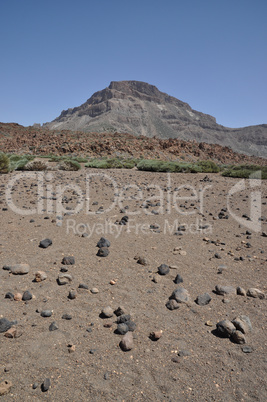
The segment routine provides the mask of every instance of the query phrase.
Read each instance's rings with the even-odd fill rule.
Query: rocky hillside
[[[188,161],[207,160],[212,160],[218,163],[227,164],[238,164],[242,163],[264,165],[266,164],[266,159],[244,155],[234,152],[231,148],[201,142],[170,139],[149,138],[144,136],[136,136],[124,133],[87,133],[80,131],[56,130],[49,130],[44,128],[32,127],[24,127],[15,123],[0,123],[0,151],[8,153],[33,154],[36,155],[65,155],[89,157],[115,157],[119,156],[136,158],[141,159],[153,159],[158,158],[162,160]]]
[[[147,137],[170,138],[178,138],[184,140],[193,140],[230,147],[235,151],[251,155],[267,157],[267,124],[234,129],[225,127],[216,123],[216,119],[209,115],[193,110],[188,104],[181,101],[160,91],[154,86],[138,81],[120,81],[110,83],[109,87],[96,93],[81,106],[65,110],[53,122],[44,124],[45,128],[60,130],[76,130],[88,132],[126,132],[137,136],[142,135]]]

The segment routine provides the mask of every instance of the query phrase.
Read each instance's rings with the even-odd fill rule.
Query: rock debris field
[[[47,400],[52,401],[83,401],[87,400],[120,401],[261,401],[267,400],[266,351],[267,183],[227,178],[214,174],[172,174],[119,170],[85,170],[77,172],[29,173],[0,175],[0,207],[1,211],[0,242],[0,351],[0,396],[3,401]]]

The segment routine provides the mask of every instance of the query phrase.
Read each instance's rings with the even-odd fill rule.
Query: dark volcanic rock
[[[62,264],[65,265],[74,265],[75,263],[75,258],[72,256],[68,256],[70,257],[64,257],[62,261]]]
[[[101,237],[102,238],[98,241],[97,246],[98,248],[109,247],[110,247],[110,243],[109,240],[105,239],[107,238]]]
[[[102,247],[98,249],[97,256],[102,257],[107,257],[109,254],[109,249],[106,247]]]
[[[173,291],[172,296],[171,294],[170,299],[174,299],[177,303],[184,303],[186,304],[190,302],[190,297],[189,293],[186,289],[182,288],[177,288],[177,289]]]
[[[32,295],[30,291],[25,291],[22,296],[22,300],[24,301],[28,301],[32,299]]]
[[[0,321],[0,333],[6,332],[6,331],[10,329],[13,324],[14,326],[14,322],[12,322],[5,318],[1,318]]]
[[[211,301],[211,297],[208,293],[204,293],[204,294],[197,297],[196,302],[198,305],[202,306],[206,305]]]
[[[52,240],[47,238],[48,239],[45,239],[41,241],[40,242],[39,247],[42,248],[46,248],[50,246],[51,244],[52,246]]]
[[[46,378],[42,384],[41,387],[42,392],[47,392],[51,385],[51,380],[48,378]]]
[[[161,275],[167,275],[170,271],[170,270],[169,266],[165,264],[161,264],[158,268],[158,273]]]
[[[183,281],[183,279],[181,275],[179,274],[177,274],[174,280],[174,283],[177,284],[184,282]]]

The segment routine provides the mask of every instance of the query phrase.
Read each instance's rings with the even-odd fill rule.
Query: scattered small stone
[[[60,328],[58,326],[56,323],[56,322],[52,322],[49,327],[49,331],[54,331]]]
[[[163,333],[163,331],[161,330],[159,331],[155,331],[150,333],[149,338],[154,341],[156,341],[160,339]]]
[[[99,248],[103,248],[110,247],[110,241],[103,237],[100,237],[102,238],[98,241],[97,246]]]
[[[62,264],[65,265],[74,265],[75,263],[75,258],[72,256],[67,256],[69,257],[64,257],[62,261]]]
[[[93,288],[89,291],[93,294],[95,294],[99,293],[99,292],[98,288]]]
[[[137,263],[141,265],[145,265],[144,266],[148,265],[148,261],[145,257],[139,256],[137,259]]]
[[[125,309],[123,307],[119,306],[114,312],[114,313],[117,317],[122,315],[125,314]]]
[[[5,298],[12,300],[14,299],[14,294],[10,292],[8,292],[5,294]]]
[[[246,343],[246,339],[244,335],[241,331],[237,330],[236,331],[232,333],[231,338],[235,343],[242,344]]]
[[[180,250],[179,253],[180,255],[185,256],[187,255],[187,252],[184,250]]]
[[[228,304],[232,301],[231,300],[227,298],[223,298],[222,301],[224,304]]]
[[[236,329],[240,331],[244,334],[245,334],[252,331],[252,325],[250,320],[248,316],[243,315],[239,315],[241,316],[236,317],[232,322],[236,328]]]
[[[58,276],[58,277],[57,281],[59,285],[64,285],[70,283],[72,280],[72,276],[70,274],[64,273],[60,273]]]
[[[122,323],[118,324],[116,331],[117,334],[124,335],[129,331],[129,329],[126,323]]]
[[[35,273],[35,282],[39,282],[43,281],[47,279],[47,274],[43,271],[39,271]]]
[[[33,297],[30,291],[25,291],[22,296],[22,300],[24,301],[28,301],[32,299]]]
[[[32,385],[32,389],[34,389],[34,390],[38,388],[38,383],[36,382]]]
[[[263,299],[265,298],[265,294],[260,290],[256,288],[249,288],[247,292],[247,296],[255,298]]]
[[[70,353],[74,353],[76,349],[75,345],[69,344],[68,347],[68,352]]]
[[[183,283],[183,279],[181,275],[179,274],[177,274],[174,280],[175,285],[176,284]]]
[[[174,310],[179,308],[180,306],[178,302],[177,304],[177,301],[173,299],[171,299],[166,303],[166,307],[170,310]]]
[[[209,320],[205,322],[205,325],[211,327],[213,326],[213,323]]]
[[[136,328],[136,324],[132,321],[130,320],[124,323],[128,326],[129,331],[133,332]]]
[[[29,273],[30,268],[28,264],[17,264],[9,267],[9,271],[14,275],[24,275]]]
[[[102,257],[107,257],[109,255],[109,251],[108,247],[102,247],[98,249],[97,256]]]
[[[14,326],[14,322],[12,322],[5,318],[1,318],[0,321],[0,333],[6,332],[8,330],[12,327],[13,324]]]
[[[170,299],[174,299],[177,303],[183,303],[187,304],[190,303],[190,297],[189,293],[186,289],[182,288],[177,288],[177,289],[173,291],[172,296],[171,294]]]
[[[77,292],[74,290],[70,290],[68,296],[69,299],[72,300],[76,299],[77,295]]]
[[[14,298],[15,301],[22,301],[22,294],[20,293],[15,293]]]
[[[109,380],[109,373],[105,373],[104,376],[104,380]]]
[[[120,345],[120,348],[124,351],[128,351],[134,348],[133,340],[133,336],[132,332],[128,331],[123,337],[119,345]]]
[[[112,327],[112,323],[108,322],[110,323],[106,323],[102,326],[106,328],[111,328]]]
[[[191,355],[190,351],[186,350],[181,350],[178,352],[178,356],[181,357],[186,357]]]
[[[51,382],[50,378],[46,378],[42,384],[41,383],[41,388],[42,392],[47,392],[48,390],[51,386]]]
[[[238,286],[236,289],[238,295],[246,296],[246,292],[245,289],[241,288],[243,287]]]
[[[73,319],[72,318],[72,316],[70,314],[66,313],[62,315],[62,319],[69,320]]]
[[[170,270],[169,266],[165,264],[161,264],[158,268],[158,274],[163,275],[167,275],[170,271]]]
[[[12,386],[12,382],[10,381],[4,381],[0,383],[0,396],[8,394],[10,391]]]
[[[172,357],[171,361],[175,363],[179,363],[179,359],[178,356],[174,356],[176,357]]]
[[[218,274],[222,274],[223,272],[228,271],[228,267],[225,265],[220,265],[218,268]]]
[[[44,310],[42,311],[41,311],[40,315],[43,317],[51,317],[53,312],[52,310]]]
[[[215,288],[215,292],[220,295],[229,295],[236,294],[236,288],[232,286],[224,285],[216,285]]]
[[[51,244],[52,246],[52,240],[47,238],[48,239],[45,239],[41,241],[40,242],[39,247],[42,248],[46,248],[50,246]]]
[[[103,308],[101,314],[104,318],[111,318],[113,315],[113,310],[110,306],[106,306],[108,307]]]
[[[211,296],[207,293],[204,293],[204,294],[197,297],[196,302],[198,305],[203,306],[209,304],[211,300]]]
[[[89,289],[88,285],[84,284],[79,284],[78,288],[80,289],[84,289],[88,290]]]
[[[222,320],[216,324],[217,331],[222,335],[226,336],[227,337],[231,336],[236,330],[235,326],[234,325],[231,321],[227,320]]]
[[[154,275],[152,279],[152,280],[154,283],[158,283],[159,281],[159,276],[158,275]]]
[[[215,253],[214,257],[218,259],[219,259],[223,258],[217,253]]]
[[[68,268],[64,266],[65,267],[61,267],[60,270],[60,272],[64,273],[68,272]]]
[[[15,338],[16,336],[16,328],[14,327],[12,327],[6,331],[4,335],[5,337],[10,338]]]
[[[117,324],[124,323],[130,320],[131,318],[132,317],[128,314],[124,314],[120,315],[117,319]]]
[[[241,348],[244,353],[252,353],[253,352],[253,348],[248,346],[245,346]]]
[[[12,363],[11,365],[10,363],[6,365],[4,369],[4,372],[8,372],[11,371],[12,367]]]

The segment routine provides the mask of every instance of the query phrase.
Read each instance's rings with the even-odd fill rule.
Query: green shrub
[[[197,162],[197,167],[198,165],[201,169],[201,172],[206,173],[218,173],[220,170],[219,166],[217,166],[215,162],[209,160],[207,161],[201,161]]]
[[[163,172],[176,172],[180,171],[180,168],[177,163],[173,162],[166,162],[159,160],[150,160],[142,159],[137,165],[137,169],[143,171]]]
[[[10,168],[10,161],[7,155],[3,153],[0,153],[0,173],[8,173]]]
[[[81,165],[77,161],[69,159],[68,159],[59,163],[58,168],[59,170],[72,171],[79,171],[77,170],[81,169]]]
[[[174,172],[191,173],[195,173],[205,172],[207,173],[216,172],[220,171],[217,165],[213,163],[209,164],[205,162],[190,163],[182,162],[166,162],[158,160],[141,160],[137,165],[137,169],[146,171],[163,172]]]
[[[264,167],[256,165],[237,165],[235,166],[230,166],[225,170],[222,172],[222,176],[226,177],[241,178],[250,178],[252,174],[252,178],[265,179],[267,179],[267,167]]]
[[[10,171],[21,170],[23,170],[29,161],[33,161],[35,157],[36,156],[30,155],[25,155],[9,154],[10,166]]]
[[[88,162],[88,158],[81,157],[77,156],[78,157],[75,157],[72,159],[80,163],[87,163]]]
[[[92,159],[88,161],[85,165],[85,167],[89,168],[108,169],[122,168],[131,169],[136,166],[138,160],[134,159],[113,158],[107,158],[99,159],[95,158],[97,159]]]

